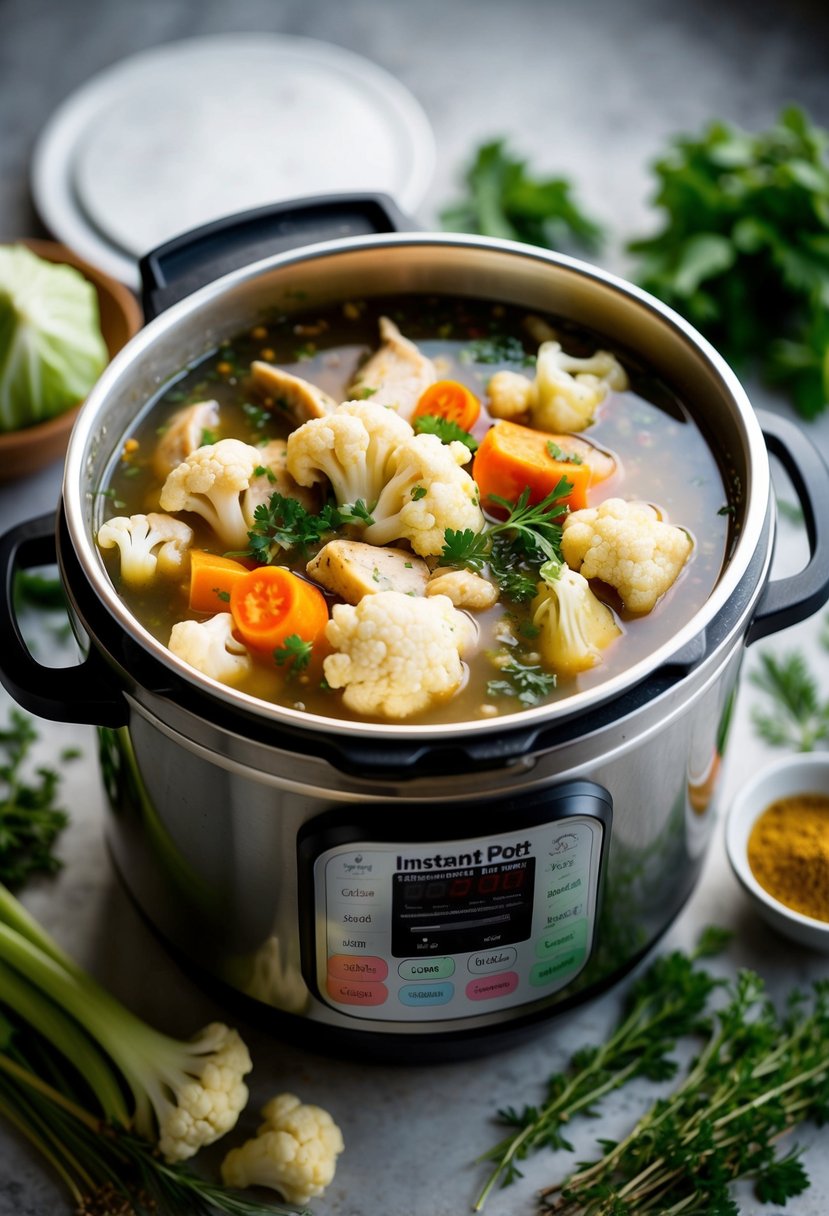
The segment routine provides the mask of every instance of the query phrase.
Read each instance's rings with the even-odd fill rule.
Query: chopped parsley
[[[203,428],[201,434],[201,446],[213,445],[218,441],[218,437],[215,431],[209,428]]]
[[[452,421],[437,415],[425,414],[413,420],[414,429],[417,434],[436,434],[442,443],[448,444],[454,441],[462,442],[472,454],[478,449],[478,442],[471,434]]]
[[[286,636],[282,647],[277,648],[274,652],[274,658],[278,666],[285,666],[289,671],[291,675],[297,674],[307,668],[311,660],[313,649],[313,643],[303,640],[297,633]]]
[[[537,665],[525,664],[513,660],[502,669],[503,679],[487,681],[487,697],[509,697],[517,699],[523,706],[532,706],[543,700],[556,686],[556,675],[544,671]]]
[[[267,503],[262,503],[255,509],[253,526],[248,533],[249,546],[241,553],[265,564],[276,562],[282,551],[296,548],[304,552],[311,546],[318,543],[327,535],[347,525],[357,523],[367,526],[374,522],[369,510],[362,500],[338,507],[334,502],[327,503],[318,514],[312,514],[297,500],[274,491]]]
[[[553,439],[546,442],[546,450],[552,459],[560,462],[581,465],[584,463],[583,459],[577,452],[565,452]]]
[[[252,429],[260,431],[264,429],[271,419],[271,414],[269,410],[262,406],[251,402],[244,402],[241,408]]]
[[[487,337],[474,339],[460,351],[459,357],[463,363],[476,363],[489,364],[512,363],[529,366],[534,364],[536,360],[535,356],[526,351],[520,338],[513,335],[495,333]]]
[[[426,486],[418,485],[411,488],[411,496],[414,501],[418,501],[426,496],[427,491]]]

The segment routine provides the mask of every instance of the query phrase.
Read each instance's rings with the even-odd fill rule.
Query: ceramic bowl
[[[748,861],[748,842],[752,828],[764,810],[779,799],[801,794],[817,794],[829,797],[829,753],[810,753],[790,755],[762,769],[740,791],[729,810],[726,823],[726,846],[729,860],[736,876],[761,916],[780,933],[814,949],[829,952],[829,922],[806,916],[775,899],[755,878]]]
[[[71,265],[80,271],[96,288],[99,302],[101,329],[111,359],[140,328],[142,323],[141,310],[134,296],[126,287],[76,256],[68,247],[58,243],[42,240],[25,240],[17,243],[25,245],[38,256],[52,262]],[[41,423],[15,431],[0,433],[0,482],[29,475],[60,457],[66,448],[70,432],[82,403],[75,407]]]

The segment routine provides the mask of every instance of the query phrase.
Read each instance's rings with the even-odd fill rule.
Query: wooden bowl
[[[67,264],[79,270],[96,289],[98,295],[101,330],[111,359],[142,326],[142,314],[136,299],[126,287],[81,259],[63,244],[43,240],[28,239],[17,242],[49,262]],[[7,481],[28,475],[63,456],[73,424],[83,403],[50,419],[16,431],[0,433],[0,481]]]

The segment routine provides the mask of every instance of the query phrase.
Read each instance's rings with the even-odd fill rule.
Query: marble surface
[[[716,114],[751,126],[766,124],[785,101],[798,100],[829,127],[825,64],[829,18],[823,5],[797,0],[742,5],[711,0],[676,5],[652,0],[583,0],[578,4],[530,0],[419,0],[418,4],[357,0],[343,5],[330,0],[145,0],[139,5],[110,0],[2,0],[0,15],[0,240],[40,232],[28,197],[27,166],[33,140],[56,104],[95,71],[138,49],[198,33],[269,30],[314,36],[364,53],[396,75],[419,98],[433,125],[439,153],[437,174],[417,219],[428,225],[453,193],[460,166],[476,140],[505,133],[540,169],[571,173],[586,204],[611,227],[616,237],[601,261],[624,272],[623,241],[650,226],[648,165],[670,132],[695,129]],[[541,1099],[543,1077],[558,1068],[577,1045],[603,1037],[617,1015],[621,994],[618,989],[553,1023],[531,1044],[481,1060],[434,1067],[390,1068],[323,1059],[244,1028],[256,1061],[252,1107],[278,1089],[292,1089],[332,1110],[345,1132],[347,1146],[333,1186],[315,1208],[323,1216],[455,1216],[469,1207],[483,1173],[470,1162],[498,1136],[489,1121],[498,1105]],[[84,759],[66,767],[62,793],[73,818],[60,847],[66,866],[57,880],[31,886],[26,901],[67,948],[143,1016],[182,1035],[221,1013],[176,969],[147,931],[115,882],[101,840],[103,805],[91,727],[42,724],[38,756],[46,761],[70,743],[82,747]],[[753,916],[728,868],[719,829],[696,893],[664,941],[665,947],[691,945],[703,923],[715,922],[735,929],[735,940],[719,967],[752,966],[763,974],[773,995],[829,973],[829,960],[776,938]],[[0,1216],[59,1216],[70,1209],[51,1175],[21,1141],[0,1126]],[[744,680],[723,786],[723,807],[743,780],[771,757],[754,736],[748,716],[756,695]],[[53,508],[59,493],[59,465],[26,482],[0,485],[0,527]],[[814,1185],[785,1209],[799,1216],[823,1216],[829,1209],[829,1170],[825,1133],[809,1127],[797,1134]],[[528,1162],[525,1180],[490,1200],[490,1216],[531,1214],[535,1189],[562,1175],[570,1160],[542,1154]],[[581,1157],[591,1151],[593,1138],[619,1133],[654,1095],[648,1086],[634,1084],[608,1103],[600,1122],[580,1124],[575,1137]],[[779,650],[801,645],[829,695],[829,657],[816,641],[821,619],[813,619],[767,642]],[[803,540],[791,529],[779,547],[776,574],[799,568]],[[829,422],[821,420],[809,433],[829,457]],[[767,1212],[744,1187],[738,1200],[746,1216]],[[758,403],[789,414],[788,406],[753,386]],[[746,671],[758,660],[749,652]]]

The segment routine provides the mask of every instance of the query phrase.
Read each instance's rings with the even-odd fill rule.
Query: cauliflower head
[[[545,662],[558,673],[569,677],[589,669],[601,662],[601,653],[621,632],[611,610],[596,597],[585,578],[565,565],[546,562],[541,571],[544,580],[531,606],[533,624],[540,629],[536,645]]]
[[[287,450],[287,468],[297,483],[307,487],[328,478],[332,486],[337,503],[342,506],[361,500],[370,508],[376,502],[389,476],[389,462],[399,445],[412,438],[414,433],[410,425],[392,410],[371,401],[346,401],[328,415],[308,421],[289,436]]]
[[[261,462],[260,449],[235,439],[229,438],[196,449],[169,474],[161,491],[160,504],[164,511],[190,511],[201,515],[213,529],[227,549],[241,550],[247,546],[249,526],[242,507],[242,496],[248,489]]]
[[[469,570],[444,570],[439,567],[433,574],[426,586],[425,596],[445,595],[451,600],[455,607],[473,610],[484,610],[493,606],[499,598],[498,588],[487,579]]]
[[[556,340],[541,343],[538,353],[535,379],[532,384],[529,400],[532,423],[536,428],[556,433],[569,433],[582,431],[593,422],[595,411],[611,389],[621,391],[629,386],[625,371],[612,354],[601,350],[584,359],[567,355]]]
[[[150,584],[157,574],[172,577],[182,572],[186,552],[192,543],[194,535],[191,527],[165,513],[134,514],[129,517],[114,517],[103,524],[97,534],[97,544],[104,550],[118,547],[120,554],[121,576],[125,584],[135,587]]]
[[[627,611],[643,614],[652,610],[660,597],[671,587],[691,554],[694,542],[685,530],[662,521],[654,509],[646,504],[611,497],[594,508],[586,508],[572,513],[564,520],[561,547],[565,561],[587,579],[598,578],[617,589]]]
[[[446,445],[435,435],[423,434],[408,438],[398,446],[389,461],[390,477],[371,511],[374,521],[364,532],[363,538],[371,544],[383,545],[396,540],[406,539],[418,556],[437,555],[443,551],[446,528],[479,532],[484,528],[484,517],[480,508],[478,488],[471,476],[460,467],[471,458],[465,445],[456,441]]]
[[[160,1059],[158,1081],[148,1092],[158,1124],[158,1143],[160,1152],[168,1162],[182,1161],[192,1156],[202,1147],[214,1142],[233,1128],[248,1099],[248,1090],[242,1078],[251,1070],[252,1065],[248,1049],[237,1032],[220,1023],[212,1023],[187,1045],[170,1040],[169,1060]]]
[[[394,590],[364,597],[357,605],[335,604],[325,635],[335,652],[323,660],[324,677],[332,688],[344,688],[343,703],[355,712],[400,719],[423,710],[436,701],[448,699],[461,685],[465,674],[461,656],[477,639],[477,631],[471,620],[456,609],[447,596],[414,597]]]
[[[220,613],[205,621],[186,620],[175,624],[172,629],[168,645],[172,653],[202,673],[229,685],[235,684],[251,671],[252,660],[245,646],[234,637],[233,630],[233,619],[231,613]]]
[[[489,413],[496,419],[514,419],[525,414],[529,409],[533,393],[533,381],[521,373],[508,370],[502,370],[495,373],[490,379],[487,386],[487,392],[489,400]]]
[[[227,1154],[220,1168],[224,1185],[241,1189],[255,1185],[269,1187],[279,1192],[288,1203],[302,1204],[321,1194],[334,1178],[337,1157],[344,1149],[342,1133],[329,1113],[320,1107],[303,1103],[294,1094],[284,1093],[276,1096],[262,1110],[264,1121],[255,1137]]]

